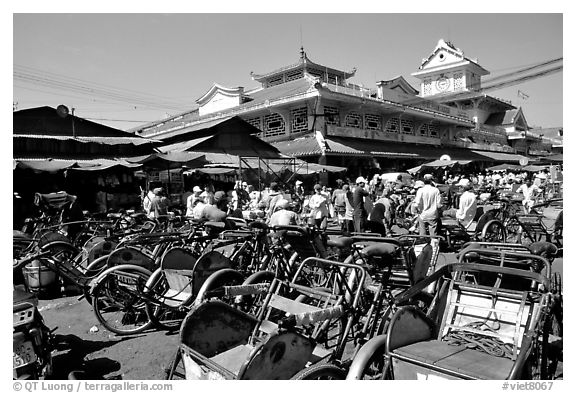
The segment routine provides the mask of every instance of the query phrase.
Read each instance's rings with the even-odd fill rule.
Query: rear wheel
[[[505,221],[505,229],[506,243],[520,243],[521,238],[522,234],[522,229],[519,222],[515,217],[511,217]]]
[[[346,377],[346,372],[341,368],[337,366],[330,364],[319,364],[317,365],[313,365],[309,367],[302,370],[292,377],[292,379],[297,380],[344,380]]]
[[[152,323],[146,311],[146,305],[141,295],[141,291],[139,287],[140,283],[146,282],[148,275],[138,270],[126,268],[121,271],[117,270],[110,273],[95,287],[92,293],[92,303],[95,314],[100,323],[108,330],[119,335],[125,335],[139,333],[149,328]]]
[[[488,222],[482,230],[482,241],[489,242],[496,242],[500,243],[506,241],[506,231],[504,226],[501,222],[496,220],[493,220]]]

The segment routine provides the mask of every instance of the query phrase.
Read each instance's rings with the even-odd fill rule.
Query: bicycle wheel
[[[341,368],[335,365],[329,364],[316,364],[318,365],[313,365],[302,370],[292,377],[291,379],[298,380],[344,380],[346,377],[346,372]]]
[[[148,302],[145,306],[147,315],[153,324],[158,328],[170,331],[178,329],[187,313],[185,312],[165,306],[159,306]],[[161,302],[169,288],[164,274],[158,274],[155,280],[147,285],[148,296]]]
[[[506,220],[504,225],[505,227],[506,243],[521,243],[522,229],[519,222],[515,217],[511,217]]]
[[[146,305],[141,294],[140,283],[145,283],[149,275],[142,272],[136,269],[127,268],[114,271],[107,275],[94,289],[92,293],[92,303],[95,314],[100,323],[108,330],[119,335],[125,335],[139,333],[150,327],[152,323],[146,311]]]

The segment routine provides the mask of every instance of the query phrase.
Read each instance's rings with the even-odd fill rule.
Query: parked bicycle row
[[[562,249],[562,200],[551,200],[533,207],[530,215],[519,213],[516,202],[499,195],[477,206],[475,214],[466,214],[469,224],[458,218],[438,217],[437,233],[413,233],[410,218],[397,213],[381,232],[371,227],[358,231],[290,210],[284,198],[278,198],[268,220],[228,216],[222,209],[214,221],[170,214],[152,218],[143,213],[114,213],[78,221],[53,223],[47,215],[27,222],[34,229],[15,234],[14,284],[27,283],[21,271],[34,262],[56,273],[66,286],[75,286],[92,306],[96,320],[113,333],[121,335],[140,333],[153,329],[180,329],[180,343],[167,374],[168,378],[282,379],[411,378],[422,374],[464,379],[553,378],[558,358],[550,338],[562,338],[562,292],[560,275],[552,273],[551,264]],[[20,345],[14,354],[15,378],[34,365],[44,368],[32,345]],[[415,216],[421,218],[421,187],[400,188],[398,194],[405,206],[416,205]],[[460,250],[457,264],[437,266],[438,257],[444,250]],[[419,220],[420,229],[431,229]],[[354,193],[363,188],[359,181]],[[63,230],[77,224],[74,231]]]

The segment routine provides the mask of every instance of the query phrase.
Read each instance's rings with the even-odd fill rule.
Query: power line
[[[86,95],[103,97],[114,100],[152,108],[159,108],[165,110],[183,111],[183,105],[173,102],[163,102],[159,100],[151,100],[146,97],[141,97],[125,94],[121,89],[111,89],[77,83],[74,78],[60,77],[62,76],[52,77],[40,73],[14,70],[13,74],[15,79],[38,86],[38,85],[58,90],[71,91]]]

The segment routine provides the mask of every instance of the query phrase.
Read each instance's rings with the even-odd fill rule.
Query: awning
[[[408,172],[412,174],[420,171],[425,168],[443,168],[452,167],[456,166],[461,165],[461,166],[466,165],[472,162],[471,160],[434,160],[434,161],[423,164],[414,168],[408,169]]]
[[[17,167],[31,169],[36,171],[55,172],[66,169],[82,170],[89,171],[102,170],[117,166],[122,166],[130,168],[139,167],[140,164],[131,163],[123,159],[103,159],[81,160],[44,159],[29,160],[23,159],[15,159],[14,161],[13,169],[16,169]]]
[[[510,164],[500,164],[495,166],[487,168],[487,170],[494,171],[499,171],[514,170],[518,170],[522,169],[522,166],[518,165]]]
[[[490,160],[504,162],[512,162],[519,163],[521,159],[527,159],[527,157],[517,154],[500,152],[488,151],[473,150],[474,153],[484,157],[484,160],[488,159]]]

